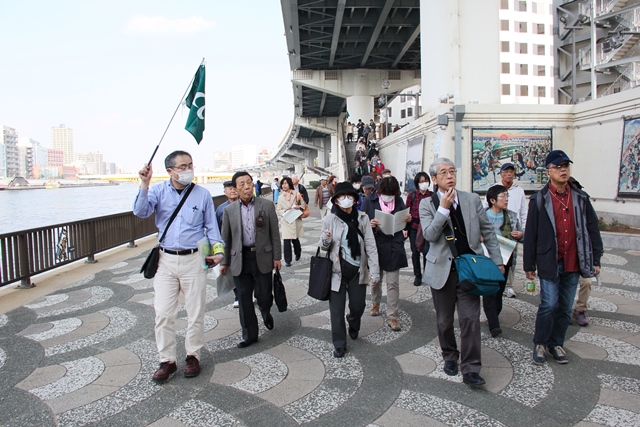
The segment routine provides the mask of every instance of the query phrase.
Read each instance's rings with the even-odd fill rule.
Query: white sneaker
[[[255,298],[254,297],[253,302],[254,305],[257,304],[257,298]]]
[[[239,303],[236,299],[233,304],[233,308],[239,308]]]
[[[506,288],[505,293],[505,295],[509,298],[515,298],[516,296],[516,294],[512,287],[508,287],[510,288]]]

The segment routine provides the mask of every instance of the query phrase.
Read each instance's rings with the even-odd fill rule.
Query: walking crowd
[[[347,336],[357,341],[366,304],[367,286],[371,287],[371,316],[384,316],[386,325],[393,331],[403,330],[399,318],[400,270],[409,266],[405,243],[408,238],[415,286],[429,285],[436,314],[436,327],[446,375],[462,374],[463,382],[474,388],[486,383],[482,377],[480,307],[485,312],[491,337],[501,336],[500,317],[503,297],[516,297],[512,287],[518,247],[505,258],[499,242],[517,241],[523,245],[523,266],[528,280],[539,278],[540,304],[536,315],[532,357],[534,364],[544,364],[548,356],[562,365],[569,361],[563,346],[578,285],[581,291],[572,316],[582,327],[590,323],[585,314],[591,279],[599,274],[603,245],[598,229],[598,219],[586,193],[570,173],[572,160],[561,150],[550,151],[544,161],[549,183],[527,200],[524,191],[513,181],[519,167],[510,162],[500,165],[500,181],[489,188],[483,202],[476,194],[457,190],[457,166],[448,158],[439,158],[414,177],[415,190],[403,198],[398,180],[383,164],[371,136],[376,126],[359,122],[347,125],[347,142],[353,141],[354,132],[361,147],[352,179],[339,183],[335,177],[321,177],[313,202],[323,222],[318,244],[332,262],[329,301],[333,355],[340,359],[347,351]],[[232,277],[242,334],[238,347],[243,349],[258,341],[258,326],[254,298],[266,329],[273,330],[274,271],[289,266],[301,260],[304,219],[311,215],[308,191],[296,175],[275,178],[271,186],[273,200],[260,196],[262,184],[246,172],[237,172],[223,187],[228,200],[215,211],[209,191],[193,183],[193,160],[187,152],[175,151],[164,160],[169,180],[151,187],[152,165],[144,165],[139,174],[141,185],[133,206],[134,214],[143,218],[154,214],[159,233],[159,264],[154,280],[155,332],[160,364],[152,379],[163,383],[177,371],[175,325],[181,293],[184,298],[188,321],[185,343],[187,354],[184,377],[197,377],[203,340],[206,294],[204,261],[209,268],[219,264],[220,274]],[[483,254],[483,248],[502,274],[498,292],[480,297],[470,290],[457,267],[457,256]],[[402,229],[389,229],[384,215],[396,217]],[[203,238],[212,247],[211,256],[200,257]],[[456,310],[460,328],[459,349],[453,325]],[[386,288],[386,312],[381,309],[383,281]]]

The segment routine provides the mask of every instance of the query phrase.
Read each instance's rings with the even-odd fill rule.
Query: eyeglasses
[[[449,170],[444,170],[437,173],[437,175],[441,177],[445,177],[449,175],[456,176],[457,172],[457,170],[455,169],[451,169]]]
[[[499,198],[508,199],[509,197],[508,193],[502,193],[504,194],[499,194],[497,197]]]
[[[562,163],[562,164],[555,165],[557,164],[552,164],[548,165],[548,169],[554,169],[558,170],[567,169],[571,168],[569,163]]]
[[[187,164],[175,165],[171,168],[180,171],[184,171],[188,169],[194,169],[194,167],[193,163],[191,163]]]

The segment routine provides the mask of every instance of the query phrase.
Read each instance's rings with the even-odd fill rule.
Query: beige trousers
[[[371,286],[372,303],[379,305],[382,297],[382,282],[384,276],[386,278],[387,292],[387,305],[386,314],[389,319],[397,319],[399,308],[399,269],[391,272],[381,271],[380,280]]]
[[[204,344],[204,319],[206,300],[206,272],[203,268],[201,259],[198,253],[187,255],[172,255],[160,251],[159,266],[153,282],[155,294],[154,302],[155,314],[155,333],[160,362],[176,362],[176,335],[175,324],[178,310],[180,293],[184,296],[185,306],[188,322],[185,345],[187,355],[192,355],[200,359],[200,350]]]
[[[592,278],[586,278],[580,277],[579,282],[578,297],[575,303],[574,309],[579,312],[585,312],[587,309],[587,302],[589,298],[591,290]]]

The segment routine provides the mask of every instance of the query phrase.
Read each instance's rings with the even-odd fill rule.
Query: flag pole
[[[152,154],[147,164],[147,165],[151,165],[152,161],[154,158],[170,126],[185,98],[187,94],[191,88],[195,78],[195,73],[187,88],[175,110],[166,128]],[[202,66],[205,62],[205,58],[203,58],[199,66]]]

